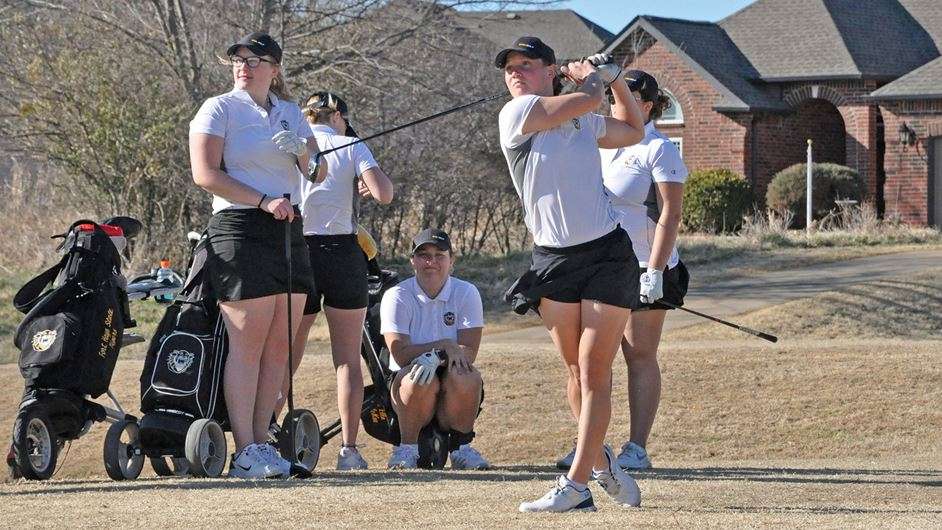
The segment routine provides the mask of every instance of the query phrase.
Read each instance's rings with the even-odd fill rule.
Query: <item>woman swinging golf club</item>
[[[499,118],[501,146],[507,161],[513,183],[523,205],[525,222],[535,241],[530,269],[512,289],[526,303],[537,308],[568,369],[568,396],[572,411],[578,422],[577,449],[572,467],[543,498],[520,504],[521,512],[595,511],[595,504],[586,484],[591,475],[618,504],[636,506],[641,502],[637,485],[617,464],[612,450],[603,444],[610,418],[612,365],[631,307],[638,301],[638,265],[627,234],[616,223],[614,213],[603,186],[598,147],[617,148],[637,143],[643,136],[643,118],[624,81],[610,68],[605,68],[616,101],[611,119],[593,113],[603,101],[604,84],[596,68],[609,60],[604,56],[593,56],[590,60],[571,63],[561,71],[579,86],[573,94],[559,95],[554,51],[536,37],[521,37],[497,55],[495,65],[503,70],[505,83],[513,99],[502,108]]]
[[[267,444],[269,423],[287,368],[287,326],[296,332],[307,294],[313,289],[311,269],[303,237],[300,213],[295,204],[299,199],[299,168],[307,168],[310,154],[318,151],[313,136],[297,105],[289,100],[281,70],[282,49],[269,34],[253,33],[229,47],[227,54],[232,70],[234,90],[206,100],[190,124],[190,151],[194,183],[213,194],[213,214],[208,227],[208,252],[206,270],[226,325],[229,339],[229,351],[222,383],[237,452],[230,466],[230,476],[242,478],[265,478],[289,474],[292,465]],[[288,278],[283,223],[291,222],[292,278]],[[294,322],[289,322],[286,292],[292,283],[291,303]]]

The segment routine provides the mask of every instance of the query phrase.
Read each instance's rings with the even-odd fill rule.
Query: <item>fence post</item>
[[[807,159],[806,163],[807,167],[806,186],[806,233],[810,234],[812,227],[812,196],[813,164],[812,143],[812,139],[807,139]]]

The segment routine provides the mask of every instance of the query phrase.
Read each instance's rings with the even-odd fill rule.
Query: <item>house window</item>
[[[656,124],[661,125],[675,125],[684,123],[683,111],[682,110],[678,100],[669,91],[662,89],[669,98],[670,100],[670,106],[663,113],[660,119],[656,120]]]
[[[682,158],[683,154],[683,138],[681,137],[670,137],[669,140],[672,143],[676,146]]]

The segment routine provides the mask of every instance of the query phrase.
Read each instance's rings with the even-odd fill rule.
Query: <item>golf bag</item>
[[[175,302],[168,307],[149,345],[141,378],[141,411],[146,414],[156,412],[182,413],[193,418],[209,418],[225,424],[228,418],[222,391],[222,379],[228,348],[228,341],[223,319],[204,273],[207,254],[205,233],[193,250],[190,269],[183,289]]]
[[[124,328],[136,325],[129,315],[125,282],[120,269],[120,254],[111,237],[123,239],[122,228],[81,220],[72,224],[67,232],[59,236],[65,239],[60,248],[64,254],[58,263],[27,282],[14,296],[14,306],[26,315],[15,332],[14,344],[20,349],[19,368],[26,381],[26,392],[36,389],[57,389],[71,391],[78,395],[100,396],[108,389],[120,347]]]
[[[400,444],[400,434],[397,416],[392,406],[390,391],[392,372],[388,369],[390,353],[380,332],[380,303],[385,292],[400,281],[396,272],[383,270],[379,275],[370,277],[369,302],[364,327],[364,334],[361,351],[370,373],[373,384],[366,386],[364,390],[364,402],[361,411],[361,419],[365,431],[371,436],[381,441],[395,445]]]

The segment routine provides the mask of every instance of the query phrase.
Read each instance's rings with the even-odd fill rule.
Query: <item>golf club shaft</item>
[[[672,308],[682,310],[710,320],[758,337],[774,343],[779,339],[776,336],[733,323],[681,306],[675,305],[669,302],[662,300],[658,300],[656,303],[665,305]]]
[[[453,113],[466,108],[490,101],[506,96],[507,94],[503,92],[502,93],[472,101],[413,121],[358,139],[348,144],[319,152],[315,156],[319,158],[325,154],[382,136],[440,117]]]
[[[288,363],[289,385],[287,400],[289,414],[294,410],[293,401],[293,379],[292,368],[293,364],[292,353],[293,342],[292,323],[292,298],[293,280],[292,276],[291,227],[291,221],[286,217],[285,232],[285,253],[287,264],[288,281],[287,292],[287,310],[288,324],[287,328],[288,334]],[[288,200],[290,205],[291,196],[290,193],[286,193],[282,196]]]

